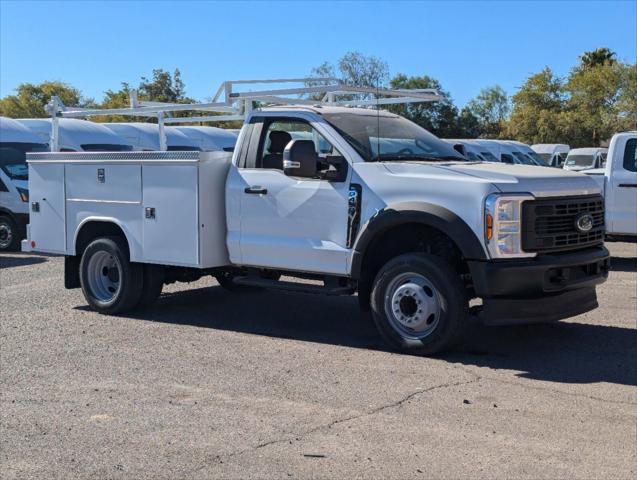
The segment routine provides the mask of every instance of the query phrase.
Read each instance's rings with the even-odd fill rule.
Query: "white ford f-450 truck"
[[[602,168],[585,170],[584,172],[596,180],[602,190],[605,200],[605,216],[606,234],[611,238],[620,240],[637,241],[637,131],[616,133],[611,139],[606,162]]]
[[[23,250],[65,254],[65,287],[81,287],[89,305],[101,313],[119,313],[152,303],[166,283],[214,275],[222,285],[239,293],[243,286],[272,287],[337,295],[358,294],[361,308],[370,312],[380,333],[392,348],[423,354],[439,352],[458,339],[467,318],[471,298],[482,299],[478,315],[488,324],[549,322],[581,314],[597,307],[595,287],[607,278],[610,256],[604,245],[604,205],[600,187],[591,177],[571,172],[523,165],[468,161],[448,145],[407,119],[384,111],[328,106],[286,106],[254,110],[247,117],[233,152],[137,152],[29,154],[31,217]]]

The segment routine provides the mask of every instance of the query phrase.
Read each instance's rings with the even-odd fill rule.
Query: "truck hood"
[[[26,180],[12,180],[12,184],[16,187],[28,190],[28,181]]]
[[[602,193],[599,185],[591,178],[586,175],[554,168],[522,165],[514,165],[491,162],[453,162],[438,164],[423,162],[385,162],[386,168],[395,174],[401,175],[432,176],[440,175],[443,171],[472,177],[478,182],[487,182],[492,184],[502,192],[520,193],[530,193],[538,197],[584,195]]]

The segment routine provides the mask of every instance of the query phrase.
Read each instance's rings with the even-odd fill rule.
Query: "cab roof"
[[[319,115],[328,114],[336,114],[340,113],[347,114],[353,114],[371,116],[398,117],[400,116],[385,110],[370,109],[369,108],[323,105],[282,105],[282,106],[263,107],[259,111],[269,112],[284,111],[310,111]]]

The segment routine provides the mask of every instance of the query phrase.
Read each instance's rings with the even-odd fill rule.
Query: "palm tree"
[[[616,62],[616,53],[607,48],[599,48],[592,51],[585,52],[579,57],[581,62],[581,68],[590,68],[598,66],[608,65],[612,64]]]

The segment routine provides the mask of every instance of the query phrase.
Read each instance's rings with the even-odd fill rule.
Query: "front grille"
[[[522,234],[522,249],[528,252],[551,252],[578,249],[602,243],[605,231],[604,218],[604,205],[603,198],[599,195],[592,196],[570,197],[555,199],[547,199],[528,201],[524,202],[522,208],[523,217]],[[576,221],[579,216],[588,213],[593,217],[593,228],[587,232],[581,232],[576,227]]]

